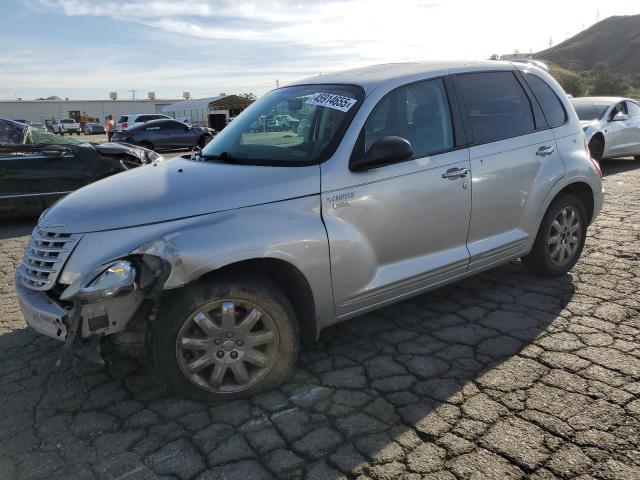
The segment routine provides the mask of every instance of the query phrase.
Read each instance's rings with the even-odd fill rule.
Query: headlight
[[[136,272],[134,266],[128,261],[124,260],[120,260],[112,264],[81,290],[81,295],[88,300],[99,300],[113,297],[123,290],[134,286]]]

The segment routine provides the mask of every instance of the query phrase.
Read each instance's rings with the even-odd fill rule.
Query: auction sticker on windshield
[[[333,94],[317,92],[312,95],[305,103],[308,104],[331,108],[346,112],[358,101],[352,98]]]

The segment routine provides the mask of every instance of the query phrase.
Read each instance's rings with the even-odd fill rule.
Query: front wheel
[[[295,314],[287,297],[270,281],[251,278],[230,278],[211,284],[196,285],[167,298],[154,326],[154,356],[157,368],[172,390],[181,396],[199,401],[220,401],[253,395],[261,391],[277,387],[286,377],[294,364],[298,348],[298,329]]]
[[[586,234],[586,212],[582,203],[576,196],[569,194],[560,194],[551,204],[544,216],[531,252],[521,259],[525,266],[534,272],[542,276],[551,277],[565,274],[571,270],[580,257],[584,246]]]
[[[590,155],[590,157],[599,162],[601,161],[603,156],[604,150],[604,140],[601,136],[597,135],[591,139],[588,146]]]

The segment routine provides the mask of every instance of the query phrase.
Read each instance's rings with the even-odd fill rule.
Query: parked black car
[[[99,134],[105,134],[106,132],[104,126],[98,123],[86,123],[83,128],[84,135]]]
[[[213,130],[201,127],[194,127],[175,120],[163,120],[151,121],[128,128],[121,131],[116,131],[112,137],[112,141],[117,142],[123,142],[142,146],[151,150],[168,150],[186,148],[191,148],[197,146],[204,147],[213,136]]]
[[[38,214],[58,199],[70,192],[99,179],[148,163],[162,160],[162,156],[152,151],[140,147],[116,143],[109,143],[94,145],[69,137],[63,137],[10,120],[0,119],[0,218],[33,216]]]

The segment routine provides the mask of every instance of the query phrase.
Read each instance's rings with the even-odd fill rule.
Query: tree
[[[254,93],[250,93],[244,93],[237,95],[243,98],[245,98],[251,101],[255,101],[257,98],[257,97]]]
[[[589,94],[595,96],[624,96],[629,92],[630,87],[623,76],[619,74],[611,72],[609,66],[603,63],[598,63],[590,73],[591,81],[591,86]]]

